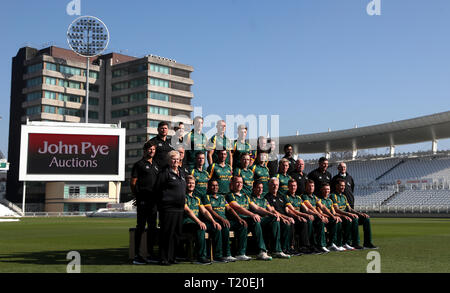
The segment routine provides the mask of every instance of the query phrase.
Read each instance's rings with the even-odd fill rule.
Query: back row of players
[[[339,167],[339,174],[333,177],[327,170],[328,162],[326,158],[321,158],[317,169],[308,174],[303,174],[304,164],[302,159],[294,160],[292,146],[287,144],[284,148],[285,155],[279,162],[275,152],[275,142],[262,137],[258,138],[258,145],[255,151],[246,139],[247,129],[243,124],[238,127],[238,139],[231,141],[225,135],[226,123],[222,120],[217,122],[217,132],[210,140],[202,132],[203,118],[195,117],[193,130],[184,136],[181,123],[174,137],[168,138],[169,123],[161,122],[158,126],[158,135],[144,145],[144,158],[134,165],[132,173],[131,188],[136,197],[138,216],[135,244],[136,255],[134,263],[148,263],[156,260],[153,250],[156,227],[157,196],[151,185],[155,183],[156,174],[168,165],[172,156],[179,156],[179,168],[185,176],[186,186],[183,231],[196,234],[196,249],[199,263],[207,264],[204,232],[208,231],[213,236],[214,260],[224,262],[251,259],[245,254],[246,248],[247,231],[251,231],[255,237],[259,250],[258,259],[270,260],[266,245],[270,246],[273,257],[288,258],[293,255],[360,249],[358,225],[363,225],[365,248],[377,248],[372,244],[369,215],[353,210],[353,195],[354,183],[343,162]],[[148,251],[149,257],[145,261],[139,254],[140,238],[147,222],[149,226]],[[238,241],[238,251],[235,258],[231,256],[229,245],[229,230],[234,230]],[[270,235],[266,242],[263,235]],[[205,168],[206,159],[210,165]],[[176,259],[169,259],[173,264]]]

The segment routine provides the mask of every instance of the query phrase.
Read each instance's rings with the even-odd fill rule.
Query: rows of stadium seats
[[[401,192],[391,199],[387,201],[385,205],[388,206],[425,206],[450,205],[450,190],[406,190]]]
[[[423,178],[428,178],[435,179],[445,177],[450,179],[450,158],[431,158],[417,158],[405,159],[403,163],[398,166],[379,180],[381,182],[394,182],[398,179]]]
[[[429,156],[407,158],[403,157],[368,160],[367,159],[347,161],[347,170],[354,179],[355,183],[355,207],[386,206],[450,206],[450,191],[449,187],[450,179],[450,156],[446,155],[434,156]],[[407,190],[396,193],[396,181],[401,180],[404,184],[407,179],[411,180],[416,179],[429,179],[427,186],[418,186],[416,190],[411,189],[411,186],[407,186]],[[337,174],[337,162],[330,162],[328,170],[333,176]],[[309,173],[317,167],[317,163],[305,164],[305,172]],[[443,181],[446,183],[439,183]]]

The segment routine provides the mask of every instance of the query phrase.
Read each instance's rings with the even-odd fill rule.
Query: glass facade
[[[169,109],[167,108],[160,107],[150,106],[150,110],[149,112],[153,114],[168,115],[169,115]]]
[[[37,106],[26,108],[26,115],[32,115],[41,113],[41,106],[39,106],[41,105]]]
[[[154,64],[150,64],[150,69],[151,71],[165,74],[170,74],[170,68],[165,66]]]
[[[26,82],[26,87],[31,87],[42,84],[42,77],[36,77],[38,78],[28,79]]]
[[[34,65],[27,66],[26,73],[32,73],[37,71],[42,70],[43,66],[43,64],[42,63],[38,63],[36,64],[32,64]]]
[[[167,80],[160,79],[154,78],[150,78],[150,84],[154,86],[165,87],[165,88],[169,88],[169,81]]]
[[[161,93],[155,92],[150,92],[150,98],[153,99],[157,100],[164,101],[168,102],[169,100],[169,95]]]
[[[42,92],[33,92],[28,94],[27,93],[26,100],[27,101],[31,101],[39,99],[43,98],[42,97]]]

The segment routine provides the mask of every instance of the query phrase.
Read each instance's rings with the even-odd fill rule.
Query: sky
[[[450,110],[450,0],[381,0],[381,15],[369,15],[365,9],[372,0],[281,0],[277,1],[255,0],[139,0],[117,1],[81,0],[81,14],[99,17],[109,27],[110,41],[106,51],[142,57],[148,54],[163,56],[194,67],[193,106],[202,108],[202,115],[216,115],[224,118],[228,115],[279,115],[280,135],[306,134],[366,126],[422,116]],[[68,15],[66,10],[69,0],[15,1],[2,2],[0,12],[0,25],[3,37],[0,46],[0,150],[7,156],[11,73],[11,61],[19,49],[26,45],[40,49],[51,45],[67,48],[66,33],[68,26],[79,15]],[[432,148],[430,142],[413,146],[407,146],[404,150]],[[449,139],[439,142],[439,149],[450,149]]]

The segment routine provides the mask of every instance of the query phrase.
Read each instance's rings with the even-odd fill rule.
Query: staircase
[[[400,162],[396,164],[392,167],[377,177],[375,180],[376,181],[380,180],[381,178],[385,176],[389,173],[394,169],[400,165],[406,162],[404,161],[406,160],[401,160]]]

